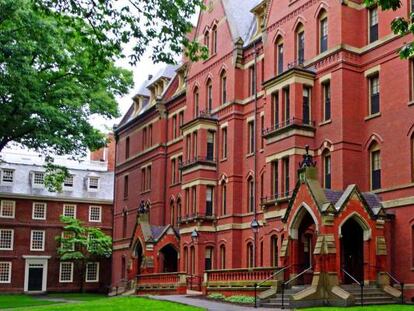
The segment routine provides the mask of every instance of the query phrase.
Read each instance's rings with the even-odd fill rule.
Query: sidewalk
[[[208,300],[188,297],[184,295],[169,295],[165,296],[150,296],[150,298],[174,302],[193,306],[203,308],[210,311],[251,311],[255,310],[262,311],[276,311],[282,309],[270,308],[259,308],[255,309],[254,307],[247,307],[225,303],[212,301]]]

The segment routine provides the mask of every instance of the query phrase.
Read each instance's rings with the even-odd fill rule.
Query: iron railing
[[[269,203],[281,200],[288,199],[291,197],[294,191],[293,190],[291,191],[279,192],[272,195],[268,196],[261,197],[261,204],[264,205],[268,204]]]
[[[279,130],[293,126],[302,126],[315,128],[315,122],[310,120],[304,120],[299,118],[293,117],[278,123],[270,127],[265,129],[262,131],[262,135],[265,136],[278,130]]]
[[[259,283],[255,283],[254,286],[254,292],[255,298],[254,303],[254,307],[257,308],[257,290],[261,285],[270,280],[275,278],[278,275],[283,272],[291,266],[289,265],[290,266],[286,266],[280,269],[270,276],[264,280]]]
[[[370,266],[377,270],[381,273],[385,273],[392,281],[400,286],[401,290],[401,304],[404,304],[404,282],[399,281],[397,278],[387,271],[380,270],[383,268],[376,266]]]
[[[312,270],[313,266],[311,264],[309,267],[304,270],[287,281],[282,283],[281,285],[282,295],[282,307],[280,308],[284,309],[284,296],[285,288],[292,282],[296,280],[307,272]]]
[[[178,221],[181,223],[181,222],[194,220],[201,219],[209,219],[213,220],[217,217],[213,214],[215,213],[207,213],[193,212],[195,213],[188,214],[178,217]]]
[[[211,165],[217,165],[217,160],[214,158],[206,156],[195,156],[195,157],[186,161],[179,163],[179,169],[183,170],[184,169],[191,166],[195,165],[199,163],[203,163]]]
[[[359,281],[343,268],[342,269],[343,273],[349,277],[353,282],[357,283],[360,287],[361,307],[362,306],[364,305],[364,283],[362,280],[361,282]]]

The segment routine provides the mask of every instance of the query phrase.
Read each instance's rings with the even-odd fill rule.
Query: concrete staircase
[[[373,305],[390,304],[394,304],[398,302],[393,297],[374,285],[364,286],[364,291],[363,295],[364,299],[364,305]],[[361,291],[360,286],[354,284],[349,285],[341,285],[339,286],[354,296],[355,305],[361,305]]]
[[[261,307],[272,308],[281,308],[282,306],[282,294],[280,290],[279,291],[274,297],[273,297],[261,300],[260,301],[260,305]],[[291,296],[299,292],[305,288],[304,286],[293,286],[293,287],[284,291],[284,305],[283,303],[284,308],[289,309],[290,305],[289,303],[290,299]]]

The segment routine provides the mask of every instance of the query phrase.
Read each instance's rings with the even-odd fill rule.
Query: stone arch
[[[160,249],[158,253],[160,260],[160,272],[177,272],[178,270],[178,257],[179,251],[176,246],[171,243],[168,243],[161,248]]]
[[[302,26],[303,27],[305,27],[306,19],[302,16],[298,16],[294,24],[293,23],[292,31],[296,33],[298,29]]]
[[[370,240],[372,236],[372,232],[371,228],[364,218],[359,213],[355,211],[350,214],[344,218],[338,227],[338,231],[339,237],[342,237],[342,228],[345,223],[350,219],[353,218],[361,227],[363,231],[364,242]]]
[[[286,33],[281,29],[277,29],[272,41],[274,46],[280,39],[283,41],[286,35]]]
[[[324,12],[328,13],[328,11],[329,5],[324,1],[322,1],[318,6],[316,10],[315,9],[314,18],[316,19]]]
[[[382,144],[384,140],[383,139],[380,135],[376,133],[372,133],[372,135],[368,138],[364,144],[364,149],[366,150],[370,149],[371,146],[374,141],[378,144]]]
[[[316,228],[316,232],[319,232],[319,223],[317,218],[310,206],[303,202],[299,208],[297,209],[292,217],[292,220],[289,226],[288,233],[289,231],[289,236],[293,239],[298,239],[298,231],[302,221],[307,212],[308,213],[309,213],[313,220],[315,224]]]

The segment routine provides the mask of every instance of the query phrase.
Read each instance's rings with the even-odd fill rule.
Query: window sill
[[[333,123],[332,122],[332,121],[333,120],[330,119],[326,120],[322,122],[321,122],[317,125],[322,126],[329,124]]]
[[[412,100],[408,102],[408,106],[414,106],[414,100]]]
[[[258,151],[261,153],[265,152],[264,151],[264,149],[262,148]]]
[[[220,163],[225,162],[229,159],[226,157],[227,158],[222,158],[220,161]]]
[[[365,121],[367,121],[381,116],[381,112],[377,112],[379,113],[372,114],[364,118]]]
[[[254,156],[254,153],[248,153],[246,156],[246,158],[250,158],[250,157]]]
[[[146,194],[152,191],[151,190],[151,189],[147,190],[145,190],[140,192],[141,196],[142,194]]]
[[[169,188],[170,187],[171,188],[177,186],[181,184],[181,182],[178,182],[170,184]]]

